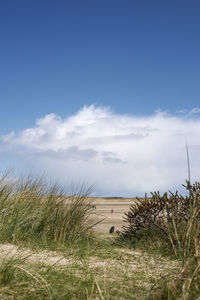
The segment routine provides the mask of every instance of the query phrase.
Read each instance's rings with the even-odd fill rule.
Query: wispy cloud
[[[88,179],[90,183],[95,183],[102,194],[132,195],[158,190],[163,191],[179,187],[184,181],[187,176],[187,167],[185,149],[185,139],[187,139],[189,146],[191,165],[191,170],[194,180],[200,180],[200,156],[198,152],[200,145],[200,119],[196,116],[193,120],[193,113],[198,114],[198,107],[194,109],[189,118],[171,115],[166,112],[158,111],[154,115],[141,117],[116,114],[106,108],[90,106],[85,107],[75,114],[64,120],[54,114],[47,115],[37,120],[34,127],[25,129],[17,135],[13,132],[1,137],[1,149],[12,155],[20,155],[21,162],[25,161],[27,168],[33,166],[38,170],[45,171],[58,181],[64,182]]]
[[[186,109],[182,109],[178,111],[179,113],[187,115],[186,114],[190,115],[199,114],[200,114],[200,108],[198,107],[196,107],[190,110]]]
[[[200,114],[200,108],[196,107],[194,108],[188,113],[193,114]]]

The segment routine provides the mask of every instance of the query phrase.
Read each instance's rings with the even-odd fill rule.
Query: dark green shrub
[[[156,287],[152,291],[148,299],[183,299],[187,300],[192,299],[199,299],[200,295],[200,184],[196,183],[192,185],[188,182],[185,187],[188,191],[188,195],[184,197],[176,193],[166,193],[162,196],[158,193],[152,193],[152,196],[149,200],[146,196],[144,200],[138,199],[137,203],[131,206],[129,212],[125,216],[124,220],[126,224],[123,229],[122,236],[130,239],[134,241],[140,239],[144,234],[148,235],[151,231],[150,235],[155,233],[155,229],[160,233],[159,238],[166,243],[166,244],[183,263],[182,271],[170,282],[167,279],[162,282],[158,282]]]
[[[137,198],[137,201],[130,207],[129,212],[125,214],[124,220],[125,224],[123,227],[122,236],[130,239],[134,241],[140,239],[143,233],[156,228],[160,232],[160,236],[174,252],[177,257],[184,258],[194,251],[194,236],[198,230],[197,229],[200,225],[200,185],[197,183],[190,185],[188,181],[185,187],[189,192],[187,196],[181,196],[178,192],[174,193],[169,192],[162,195],[158,192],[152,193],[152,198],[147,198],[147,196],[143,199]]]

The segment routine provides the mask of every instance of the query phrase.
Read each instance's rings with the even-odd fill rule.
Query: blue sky
[[[144,128],[152,125],[159,117],[163,121],[153,129],[165,132],[175,118],[183,125],[174,125],[181,134],[183,142],[182,149],[184,149],[185,138],[192,135],[184,126],[196,132],[190,144],[191,158],[195,162],[197,154],[192,147],[198,148],[199,129],[200,85],[200,1],[125,0],[60,1],[44,0],[25,1],[3,0],[0,3],[0,115],[1,157],[2,165],[12,165],[17,168],[33,168],[43,156],[42,161],[48,160],[43,167],[51,174],[56,173],[51,151],[55,151],[61,162],[68,164],[66,158],[76,162],[76,166],[72,163],[71,167],[78,171],[80,160],[73,153],[81,154],[87,162],[82,165],[83,177],[91,177],[84,170],[88,169],[90,164],[85,156],[90,155],[97,167],[91,167],[92,178],[100,185],[99,190],[103,187],[101,181],[106,172],[113,172],[113,168],[100,169],[101,160],[95,162],[95,151],[108,162],[128,164],[130,155],[126,155],[129,144],[119,142],[120,155],[115,153],[113,149],[119,145],[115,143],[105,146],[105,152],[111,152],[115,154],[102,154],[103,150],[89,143],[89,149],[84,141],[74,139],[69,141],[69,147],[56,148],[54,144],[62,142],[62,137],[58,141],[51,136],[51,146],[34,149],[27,146],[30,137],[23,140],[25,130],[32,128],[32,134],[40,136],[35,137],[34,146],[41,137],[40,131],[45,131],[45,139],[49,134],[49,125],[37,124],[38,119],[45,119],[47,115],[52,122],[60,118],[59,133],[63,125],[68,133],[68,126],[73,129],[74,135],[77,128],[86,126],[84,132],[85,140],[93,138],[93,133],[87,126],[93,121],[96,135],[102,130],[116,136],[122,135],[130,138],[147,134]],[[130,194],[144,191],[139,182],[135,185],[123,183],[120,190],[106,188],[105,193],[117,193]],[[124,118],[131,126],[123,132],[116,124],[116,133],[107,121],[110,117],[115,122]],[[104,118],[107,127],[103,129],[99,118]],[[147,141],[145,147],[153,146],[153,138]],[[164,190],[172,185],[170,179],[165,186],[160,184]],[[160,169],[151,171],[159,178]],[[81,115],[82,124],[77,125],[77,118]],[[184,168],[184,159],[177,164]],[[171,176],[170,169],[163,181]],[[195,168],[195,180],[200,175]],[[147,189],[160,188],[153,184]],[[162,146],[166,148],[167,134]],[[134,131],[130,128],[140,128],[139,131]],[[166,127],[159,125],[165,121]],[[69,125],[73,117],[73,126]],[[167,160],[163,168],[169,165]],[[168,160],[173,161],[173,154]],[[96,175],[101,172],[101,179]],[[111,181],[109,186],[116,186]],[[165,113],[159,115],[158,110]],[[159,148],[158,155],[163,151]],[[149,161],[152,157],[145,156]],[[125,167],[124,172],[130,172]],[[137,147],[133,142],[132,147]],[[64,157],[62,151],[66,151]],[[177,181],[175,186],[181,183]],[[175,133],[171,130],[170,135]],[[142,172],[141,181],[144,176]]]

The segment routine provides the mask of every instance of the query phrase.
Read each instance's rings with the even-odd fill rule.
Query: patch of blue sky
[[[96,108],[110,107],[111,115],[120,115],[121,119],[130,117],[133,123],[140,127],[140,121],[135,122],[135,118],[139,118],[145,122],[155,115],[155,111],[167,112],[168,115],[184,119],[195,121],[199,123],[200,91],[199,87],[200,77],[200,61],[199,57],[200,49],[200,20],[199,16],[200,2],[196,0],[171,0],[167,1],[151,0],[136,1],[128,0],[105,0],[97,1],[89,0],[63,1],[45,0],[41,1],[9,0],[0,2],[0,136],[6,136],[12,132],[19,134],[28,128],[35,128],[36,120],[53,113],[59,116],[64,120],[74,116],[79,116],[79,111],[86,105],[85,114],[89,109],[90,105],[94,104]],[[18,165],[21,160],[16,152],[16,140],[12,154],[13,158],[9,158],[7,153],[1,154],[2,165],[12,163]],[[107,160],[106,171],[111,163],[118,162],[121,158],[110,156]],[[107,130],[96,123],[95,130]],[[198,130],[192,139],[198,139]],[[89,149],[85,146],[80,152]],[[120,127],[115,134],[120,134]],[[61,146],[59,153],[64,153]],[[85,141],[88,135],[84,132]],[[73,148],[77,143],[69,145]],[[121,189],[128,190],[124,185]],[[53,145],[49,151],[54,151]]]

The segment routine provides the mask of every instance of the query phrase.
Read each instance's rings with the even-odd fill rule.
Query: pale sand
[[[111,226],[115,226],[115,231],[117,230],[121,231],[122,227],[125,223],[123,221],[124,213],[128,213],[130,206],[137,200],[134,198],[126,199],[112,199],[98,198],[94,198],[91,204],[96,206],[96,210],[94,207],[93,221],[94,223],[98,221],[103,220],[93,228],[95,231],[100,232],[109,233]],[[111,212],[112,208],[114,212],[112,214]]]

